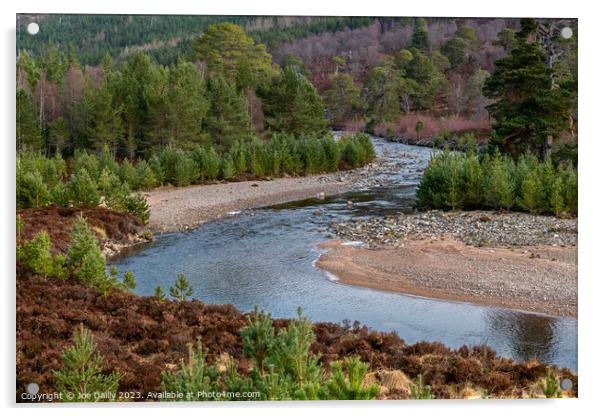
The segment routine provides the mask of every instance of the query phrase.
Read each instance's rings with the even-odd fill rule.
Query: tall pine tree
[[[487,107],[490,114],[495,120],[494,131],[490,144],[491,148],[509,153],[514,156],[529,151],[540,153],[543,158],[548,147],[548,137],[557,138],[563,130],[568,128],[569,113],[570,107],[569,92],[562,88],[554,88],[552,82],[552,70],[547,67],[545,55],[539,43],[530,40],[536,27],[534,19],[521,19],[521,29],[516,36],[517,45],[509,55],[497,61],[494,72],[486,81],[483,90],[486,97],[496,101]]]

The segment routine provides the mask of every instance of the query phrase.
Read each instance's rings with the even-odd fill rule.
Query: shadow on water
[[[421,341],[440,341],[454,348],[466,345],[488,344],[500,354],[523,361],[535,357],[547,362],[577,370],[577,319],[557,318],[467,304],[414,297],[339,284],[329,279],[327,274],[313,266],[322,251],[317,248],[318,243],[334,237],[327,228],[330,223],[361,217],[381,216],[412,210],[415,186],[404,179],[401,173],[395,183],[358,192],[353,192],[323,199],[311,199],[246,212],[206,224],[194,231],[159,236],[151,245],[131,256],[118,260],[115,264],[122,270],[133,270],[138,280],[137,294],[151,296],[156,286],[162,286],[166,291],[173,283],[178,272],[184,272],[193,286],[195,298],[207,303],[232,304],[243,311],[251,311],[256,305],[269,311],[276,317],[293,318],[300,305],[314,321],[340,322],[346,319],[360,322],[378,330],[395,331],[409,343]],[[377,150],[394,156],[397,150],[414,155],[412,171],[425,165],[428,159],[424,149],[379,142]]]

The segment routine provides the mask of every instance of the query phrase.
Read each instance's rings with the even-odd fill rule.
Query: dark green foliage
[[[169,290],[170,295],[176,300],[183,301],[185,300],[193,294],[193,290],[188,281],[183,273],[179,273],[178,278],[174,286],[170,287]]]
[[[563,130],[568,130],[572,95],[571,90],[562,85],[557,88],[553,86],[552,80],[553,70],[546,65],[546,56],[539,42],[532,42],[530,34],[535,30],[535,22],[531,19],[522,19],[521,24],[521,31],[517,33],[517,45],[508,56],[496,61],[495,70],[485,82],[484,95],[496,101],[487,107],[490,114],[495,120],[493,137],[490,142],[491,150],[498,149],[516,156],[525,152],[535,152],[544,158],[549,147],[548,138],[558,138]]]
[[[430,43],[429,40],[427,24],[425,19],[421,18],[417,18],[414,25],[414,31],[412,36],[411,47],[418,49],[423,49],[423,50],[428,48]]]
[[[414,102],[418,108],[430,108],[433,104],[436,96],[447,87],[447,80],[444,75],[433,61],[426,55],[416,50],[412,50],[413,59],[407,65],[406,76],[415,82]]]
[[[341,126],[346,121],[360,115],[362,105],[360,97],[360,89],[355,85],[352,75],[345,73],[340,73],[332,76],[330,80],[330,87],[324,94],[324,101],[325,105],[328,110],[328,115],[330,124],[336,126]]]
[[[84,217],[80,216],[74,221],[71,232],[71,242],[68,250],[67,259],[67,265],[72,275],[85,284],[89,286],[97,286],[107,278],[105,274],[105,259],[98,244],[95,234],[89,227]]]
[[[73,335],[73,345],[62,353],[63,369],[53,372],[56,382],[56,391],[62,394],[62,400],[70,402],[84,402],[115,401],[120,378],[120,374],[116,372],[105,374],[103,370],[103,357],[97,352],[93,337],[90,331],[81,324]]]
[[[489,206],[495,209],[510,209],[514,204],[514,198],[515,192],[512,177],[512,171],[514,164],[507,160],[503,160],[498,153],[492,159],[488,169],[486,170],[484,191],[485,203]]]
[[[207,82],[207,94],[210,104],[209,110],[203,122],[204,129],[210,136],[213,142],[219,149],[226,150],[237,140],[243,140],[250,136],[252,131],[248,112],[246,102],[244,95],[236,90],[235,86],[228,82],[222,75],[216,78],[210,78]]]
[[[341,150],[341,159],[353,168],[363,165],[373,159],[375,154],[372,144],[368,135],[364,134],[357,134],[356,136],[350,137],[344,137],[340,139],[338,145]]]
[[[467,44],[465,40],[457,36],[454,36],[442,46],[441,51],[449,60],[452,67],[456,67],[465,63],[468,57],[466,52]]]
[[[100,201],[100,196],[97,190],[97,186],[94,180],[90,176],[86,168],[81,168],[71,176],[67,184],[67,192],[69,196],[70,204],[75,207],[82,207],[89,208],[98,206]]]
[[[312,84],[301,74],[287,66],[282,74],[274,79],[269,89],[262,93],[264,100],[264,111],[268,128],[274,131],[298,135],[310,133],[323,133],[326,129],[326,123],[323,116],[324,111],[322,99]]]
[[[214,369],[206,364],[206,355],[203,350],[200,338],[197,341],[197,345],[196,352],[191,343],[188,346],[188,361],[181,360],[180,369],[174,372],[162,372],[162,387],[163,391],[175,394],[180,393],[184,394],[183,401],[200,401],[204,399],[204,395],[199,395],[200,392],[211,392],[216,390],[215,385],[212,381],[212,376],[215,378]]]
[[[17,254],[17,261],[27,267],[33,272],[42,276],[62,278],[66,278],[65,259],[62,255],[53,256],[51,253],[51,242],[47,231],[42,231],[31,240],[18,247]]]
[[[43,150],[44,144],[37,118],[36,120],[37,114],[31,96],[22,89],[18,89],[16,95],[16,123],[17,145],[17,149],[28,148],[35,150]]]
[[[157,300],[161,301],[165,301],[166,299],[165,293],[162,287],[158,286],[157,286],[154,291],[154,296]]]
[[[522,155],[517,162],[509,157],[496,154],[492,157],[487,154],[480,157],[473,153],[465,154],[446,151],[433,157],[426,169],[416,193],[418,207],[424,209],[430,208],[437,209],[495,209],[522,210],[534,213],[555,214],[577,214],[577,175],[572,165],[554,166],[550,159],[540,164],[533,155]]]
[[[340,400],[369,400],[375,398],[379,391],[379,386],[375,384],[364,386],[363,381],[369,367],[367,363],[362,362],[358,357],[348,357],[342,362],[333,362],[331,365],[331,375],[327,385],[329,399]]]
[[[51,195],[46,184],[45,184],[41,175],[38,171],[23,172],[17,165],[17,170],[16,187],[17,191],[16,196],[18,208],[34,208],[46,206],[51,202]]]
[[[136,165],[136,182],[138,185],[138,189],[145,190],[149,190],[157,186],[158,181],[153,170],[147,161],[143,160]]]
[[[247,326],[241,330],[241,335],[243,347],[243,353],[253,359],[255,367],[260,374],[264,374],[266,369],[265,361],[274,347],[275,339],[273,324],[271,317],[256,307],[254,313],[247,317]]]
[[[206,364],[206,356],[199,338],[196,350],[189,344],[189,356],[186,362],[182,361],[179,369],[171,373],[163,371],[162,376],[163,389],[168,392],[180,392],[184,395],[179,398],[171,398],[167,400],[219,400],[223,399],[246,400],[314,400],[321,399],[350,400],[364,400],[374,398],[379,390],[377,385],[364,385],[364,379],[369,366],[355,357],[332,364],[330,375],[326,375],[318,362],[320,357],[309,351],[315,339],[311,322],[298,309],[298,319],[276,332],[270,315],[256,309],[247,317],[247,326],[241,330],[243,353],[253,361],[249,377],[238,373],[236,361],[231,359],[224,363],[210,365]],[[250,397],[246,396],[219,397],[202,394],[223,390],[236,394],[251,392],[258,392],[259,396]]]
[[[125,200],[125,211],[129,212],[139,218],[144,224],[148,224],[150,217],[150,208],[146,199],[142,194],[138,193],[134,193],[127,196]]]
[[[169,183],[178,186],[185,186],[202,181],[228,180],[238,175],[249,174],[259,177],[314,174],[334,171],[341,167],[360,167],[374,158],[374,150],[368,135],[362,134],[343,138],[336,143],[331,134],[318,135],[312,134],[303,135],[297,138],[289,134],[277,133],[267,143],[255,137],[248,141],[235,141],[228,152],[220,154],[212,147],[194,146],[190,151],[169,146],[150,157],[149,161],[141,160],[134,164],[127,159],[120,163],[115,160],[106,145],[98,155],[84,151],[76,151],[71,164],[72,173],[65,183],[66,163],[58,153],[53,158],[46,158],[37,153],[26,151],[19,152],[17,159],[17,208],[43,207],[50,204],[78,207],[96,207],[101,203],[110,209],[132,213],[147,223],[149,218],[148,205],[142,195],[131,190],[147,190],[160,184]]]

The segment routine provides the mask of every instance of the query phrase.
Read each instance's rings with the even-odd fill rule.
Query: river
[[[121,270],[133,270],[138,282],[136,294],[152,296],[155,286],[162,286],[166,293],[175,280],[178,272],[184,272],[194,289],[193,297],[207,303],[229,303],[244,311],[250,311],[257,305],[279,318],[295,317],[299,305],[313,321],[358,321],[376,330],[395,331],[408,343],[420,341],[438,341],[455,348],[464,345],[488,344],[501,355],[524,361],[534,358],[577,371],[577,319],[559,318],[517,311],[416,297],[339,284],[335,278],[316,268],[314,264],[321,252],[317,244],[335,236],[328,232],[328,223],[359,217],[365,218],[411,210],[416,186],[431,154],[431,149],[388,142],[373,138],[377,154],[395,167],[395,173],[381,174],[369,187],[322,200],[314,199],[260,209],[232,213],[229,217],[208,223],[191,232],[159,235],[151,245],[113,263]]]

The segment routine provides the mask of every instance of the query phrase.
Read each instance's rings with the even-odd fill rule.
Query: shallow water
[[[400,157],[407,161],[393,177],[389,176],[386,186],[354,192],[323,200],[314,199],[262,209],[243,212],[221,220],[208,223],[193,232],[161,235],[147,248],[115,263],[122,270],[134,270],[138,283],[137,294],[151,296],[156,286],[162,286],[166,292],[173,283],[178,272],[184,272],[193,286],[195,298],[207,303],[231,303],[243,311],[252,310],[256,305],[271,312],[274,317],[294,317],[299,305],[315,321],[357,321],[378,330],[395,331],[409,343],[420,341],[439,341],[451,347],[487,343],[500,354],[522,361],[534,358],[577,370],[577,320],[570,318],[555,318],[530,313],[415,297],[340,284],[331,276],[315,267],[314,263],[321,253],[316,244],[333,237],[328,231],[328,223],[352,217],[380,216],[410,209],[420,169],[425,166],[430,154],[429,149],[384,142],[375,138],[378,153],[394,160]],[[313,215],[318,208],[323,215]]]

